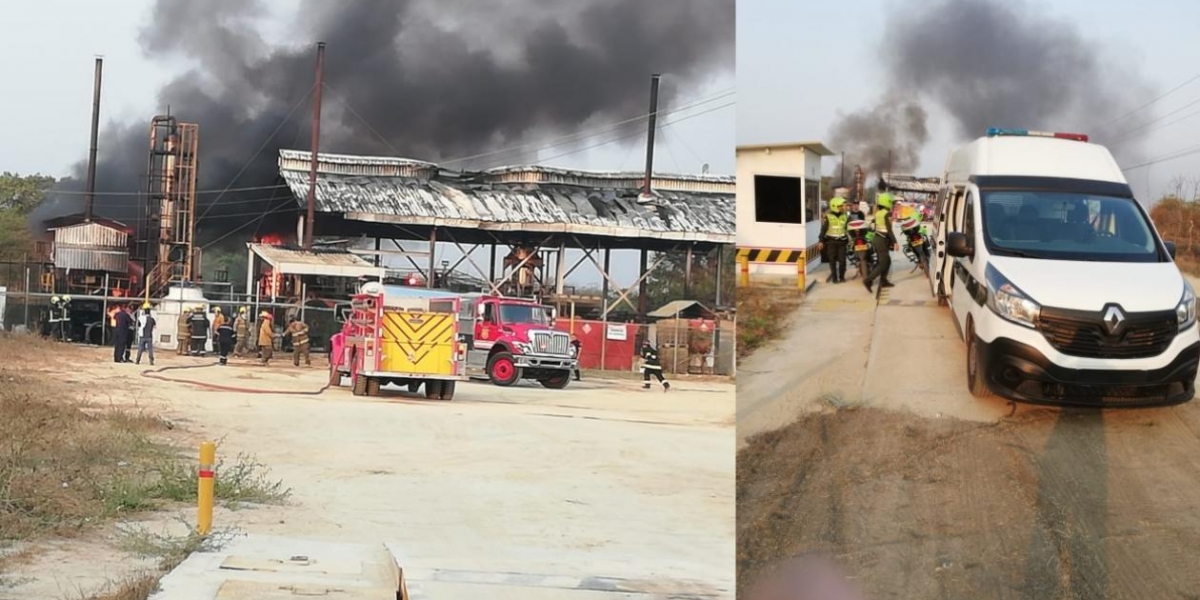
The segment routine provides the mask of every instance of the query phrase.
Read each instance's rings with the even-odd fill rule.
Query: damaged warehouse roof
[[[653,183],[654,199],[648,202],[638,199],[644,175],[636,172],[579,171],[539,166],[513,166],[475,172],[452,171],[431,163],[401,158],[357,156],[320,153],[315,209],[319,213],[335,213],[350,221],[430,226],[502,232],[559,233],[593,236],[723,244],[735,242],[735,209],[734,176],[654,174]],[[310,153],[306,151],[280,150],[279,172],[299,203],[304,204],[309,184]]]
[[[934,177],[919,178],[912,175],[895,174],[886,172],[881,174],[882,181],[885,181],[892,190],[904,192],[911,192],[923,194],[937,194],[940,190],[940,178]]]

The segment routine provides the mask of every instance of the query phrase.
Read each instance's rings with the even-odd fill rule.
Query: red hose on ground
[[[269,390],[224,385],[192,380],[172,378],[160,374],[167,371],[209,367],[218,365],[219,363],[199,365],[170,366],[142,371],[141,376],[149,378],[169,382],[186,384],[214,390],[253,394],[300,395],[319,395],[323,393],[335,384],[333,377],[334,372],[331,368],[330,380],[326,385],[315,391]]]

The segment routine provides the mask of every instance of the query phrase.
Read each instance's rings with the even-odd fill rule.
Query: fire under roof
[[[349,233],[357,227],[360,233],[374,226],[411,229],[455,229],[457,240],[466,243],[486,241],[483,232],[534,239],[551,234],[566,234],[590,238],[608,238],[600,243],[614,247],[639,247],[639,241],[675,244],[693,241],[698,247],[735,242],[735,179],[730,176],[654,174],[653,184],[654,197],[648,202],[638,198],[644,175],[633,172],[582,171],[536,166],[513,166],[474,172],[448,170],[431,163],[402,158],[320,154],[315,203],[318,233]],[[279,173],[303,207],[308,191],[310,155],[308,151],[280,150]]]
[[[381,278],[384,276],[384,268],[376,267],[370,262],[357,255],[341,249],[322,249],[310,251],[282,246],[254,243],[248,243],[249,249],[280,273],[290,275],[310,275],[340,277],[357,277],[365,275]]]

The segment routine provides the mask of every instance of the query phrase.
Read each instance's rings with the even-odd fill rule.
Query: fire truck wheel
[[[429,380],[425,382],[425,397],[428,399],[440,399],[442,392],[444,382],[437,380]]]
[[[521,375],[520,368],[516,366],[512,354],[507,352],[499,352],[490,358],[487,371],[490,379],[493,384],[500,386],[511,386],[521,379]]]
[[[368,379],[367,377],[357,373],[352,373],[352,393],[356,396],[365,396],[368,392]]]
[[[452,381],[443,381],[442,384],[441,394],[440,399],[447,401],[452,400],[455,392],[456,382]]]
[[[411,381],[407,383],[407,388],[410,393],[417,393],[420,389],[421,385],[421,381]]]
[[[540,383],[545,387],[551,389],[563,389],[567,387],[570,381],[570,371],[562,371],[559,374],[549,378],[540,380]]]
[[[381,388],[381,379],[374,377],[363,378],[367,380],[366,387],[366,396],[378,396]]]

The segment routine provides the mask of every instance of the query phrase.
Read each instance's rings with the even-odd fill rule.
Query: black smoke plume
[[[266,11],[262,0],[158,0],[139,41],[148,57],[190,62],[191,67],[158,92],[158,105],[182,121],[200,124],[199,190],[274,185],[279,148],[309,148],[311,104],[305,98],[313,87],[316,41],[327,42],[321,148],[323,152],[399,155],[433,161],[454,159],[549,136],[575,133],[586,126],[623,120],[646,113],[651,72],[664,73],[659,110],[668,111],[680,93],[733,70],[734,0],[571,0],[497,0],[487,3],[462,0],[306,0],[297,14],[290,45],[271,47],[257,28]],[[96,191],[137,191],[145,188],[150,114],[143,119],[106,128],[101,137]],[[296,214],[286,189],[228,193],[210,210],[215,194],[202,195],[198,204],[199,240],[212,239],[270,206],[287,208],[263,224],[262,230],[293,230]],[[133,224],[139,218],[134,197],[99,197],[96,213]],[[82,196],[55,195],[34,214],[33,222],[82,211]],[[533,153],[511,153],[449,167],[481,167],[536,158]],[[85,168],[82,161],[59,190],[82,190]],[[274,135],[255,158],[255,152],[274,131]]]
[[[1115,154],[1137,153],[1141,136],[1124,134],[1136,123],[1124,122],[1102,127],[1152,93],[1151,88],[1135,69],[1122,64],[1102,43],[1084,37],[1073,23],[1047,15],[1040,4],[991,0],[946,0],[935,4],[910,2],[886,20],[886,33],[879,49],[880,60],[886,70],[885,89],[891,90],[875,108],[845,116],[831,128],[831,143],[837,151],[845,150],[848,166],[858,163],[879,165],[878,157],[893,149],[893,170],[900,172],[916,168],[927,136],[922,106],[939,109],[949,116],[957,142],[980,137],[989,126],[1089,133],[1095,142],[1110,144]]]

